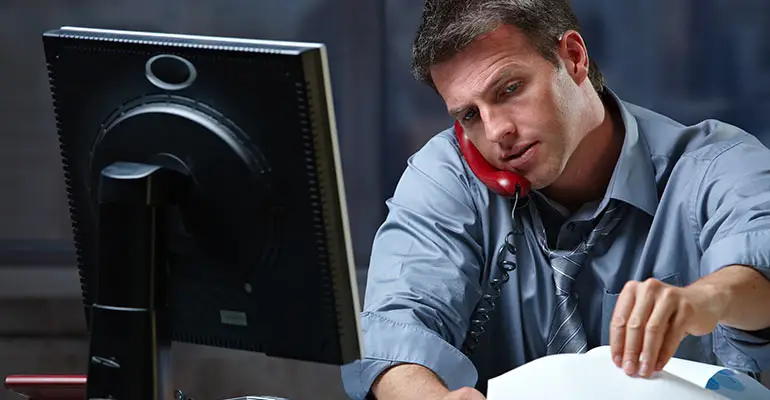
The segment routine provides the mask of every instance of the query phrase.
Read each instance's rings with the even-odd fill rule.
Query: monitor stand
[[[98,252],[95,256],[100,267],[90,310],[90,331],[88,367],[86,390],[86,399],[120,399],[177,400],[171,381],[171,347],[170,314],[167,293],[168,280],[166,214],[174,199],[174,194],[187,177],[176,171],[156,165],[122,162],[116,162],[102,169],[98,189]]]
[[[176,202],[176,196],[186,192],[182,187],[191,181],[184,168],[125,162],[116,162],[101,170],[98,198],[98,264],[109,268],[100,268],[90,314],[90,331],[88,369],[86,383],[86,399],[102,399],[191,400],[182,391],[173,389],[171,369],[171,352],[170,305],[168,301],[168,211]],[[230,400],[288,400],[280,397],[263,396],[246,396]]]

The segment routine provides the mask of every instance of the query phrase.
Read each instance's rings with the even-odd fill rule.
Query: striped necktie
[[[581,317],[578,308],[578,299],[576,293],[572,292],[573,285],[587,255],[598,242],[602,238],[608,235],[622,217],[623,203],[615,200],[610,200],[596,225],[585,240],[580,242],[574,250],[553,250],[549,249],[545,231],[539,218],[534,218],[538,226],[536,230],[539,244],[550,260],[550,265],[553,270],[554,283],[557,300],[550,327],[547,343],[547,354],[572,353],[581,353],[587,351],[587,341]]]

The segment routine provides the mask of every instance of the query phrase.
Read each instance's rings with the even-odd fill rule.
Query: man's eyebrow
[[[513,77],[517,69],[514,65],[503,69],[492,79],[487,82],[480,90],[474,92],[472,96],[475,97],[481,97],[490,90],[498,86],[503,82]],[[448,114],[453,117],[472,107],[471,105],[464,105],[459,107],[453,108],[448,110]]]
[[[451,117],[455,117],[470,107],[459,107],[457,108],[456,108],[448,110],[448,113]]]

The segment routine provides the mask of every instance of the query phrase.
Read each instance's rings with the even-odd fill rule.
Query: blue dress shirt
[[[352,399],[365,399],[375,378],[387,368],[402,363],[417,363],[434,371],[451,390],[472,385],[485,390],[487,380],[544,355],[555,298],[552,270],[532,228],[537,217],[560,247],[580,240],[611,198],[630,204],[623,220],[588,256],[575,285],[590,348],[609,343],[609,323],[618,294],[627,281],[654,278],[673,285],[684,286],[723,267],[734,264],[750,265],[770,280],[770,151],[751,135],[731,125],[711,119],[689,127],[646,109],[624,102],[609,90],[608,100],[618,104],[626,131],[620,156],[603,199],[570,214],[534,190],[514,215],[522,234],[515,236],[517,255],[502,254],[519,265],[503,288],[480,342],[470,359],[459,350],[465,339],[473,313],[492,277],[499,277],[498,250],[513,227],[511,201],[488,190],[469,170],[451,129],[439,133],[411,157],[392,198],[388,199],[389,214],[374,239],[362,316],[364,359],[342,367],[343,387]],[[770,368],[770,334],[718,326],[712,335],[685,337],[675,356],[755,372]]]

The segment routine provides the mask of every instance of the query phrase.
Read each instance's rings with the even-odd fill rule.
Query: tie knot
[[[600,240],[608,235],[617,225],[621,218],[623,209],[623,203],[612,199],[600,216],[594,227],[584,240],[579,243],[576,248],[569,250],[552,250],[546,249],[554,275],[554,283],[559,294],[566,295],[570,294],[578,273],[583,265],[588,254],[591,250]],[[545,245],[545,241],[540,242]]]

